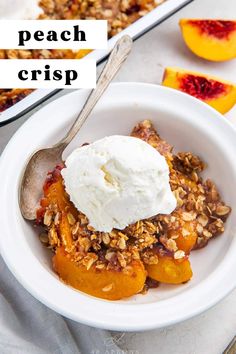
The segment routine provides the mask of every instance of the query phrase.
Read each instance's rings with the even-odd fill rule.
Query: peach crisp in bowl
[[[76,137],[66,150],[63,156],[65,163],[54,168],[45,178],[36,221],[32,223],[25,221],[21,215],[18,202],[19,188],[25,165],[33,152],[42,147],[50,146],[63,136],[85,101],[88,91],[82,90],[71,93],[45,106],[24,124],[10,141],[2,155],[0,164],[1,170],[1,229],[0,246],[2,256],[15,277],[30,293],[47,306],[65,316],[79,322],[97,327],[123,331],[144,330],[163,327],[176,323],[200,313],[217,303],[235,287],[236,280],[232,273],[236,265],[236,215],[236,163],[235,130],[226,119],[209,106],[186,94],[160,86],[138,83],[112,84]]]

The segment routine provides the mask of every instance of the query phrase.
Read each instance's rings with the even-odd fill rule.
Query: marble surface
[[[178,19],[185,17],[232,18],[236,13],[236,0],[194,0],[192,3],[135,42],[133,52],[117,77],[115,81],[139,81],[153,83],[160,83],[165,66],[178,66],[213,74],[236,82],[236,60],[223,63],[215,63],[204,61],[190,53],[183,42],[178,26]],[[154,353],[163,354],[220,354],[225,348],[236,333],[236,290],[213,308],[194,318],[174,326],[159,330],[137,333],[113,334],[114,341],[118,337],[120,347],[124,352],[115,352],[111,354],[150,354]],[[5,127],[0,128],[0,153],[4,148],[7,142],[24,121],[30,117],[32,113]],[[236,105],[226,116],[236,127]],[[110,354],[109,348],[104,347],[104,352]],[[235,270],[231,270],[234,277]],[[67,93],[67,91],[59,94],[60,95]]]

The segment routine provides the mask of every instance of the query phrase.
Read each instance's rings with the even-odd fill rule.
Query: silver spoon
[[[78,132],[96,104],[130,53],[132,45],[132,40],[129,36],[125,35],[118,40],[110,55],[108,60],[99,78],[98,79],[96,88],[92,90],[85,103],[79,115],[65,137],[52,147],[39,150],[32,155],[25,169],[20,189],[19,205],[22,214],[25,219],[32,220],[36,219],[36,213],[42,193],[42,187],[47,174],[51,170],[58,164],[62,163],[62,153]]]

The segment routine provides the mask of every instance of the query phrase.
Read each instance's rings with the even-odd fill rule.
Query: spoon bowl
[[[20,207],[22,214],[25,219],[32,220],[36,219],[36,212],[39,206],[39,202],[42,196],[42,187],[48,172],[52,170],[55,166],[62,163],[62,153],[64,149],[64,145],[59,147],[55,147],[42,149],[37,151],[30,159],[26,167],[22,181],[20,192]]]

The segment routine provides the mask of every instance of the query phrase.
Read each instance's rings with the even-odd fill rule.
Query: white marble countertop
[[[178,66],[207,73],[211,73],[232,81],[236,81],[236,60],[223,63],[215,63],[204,61],[190,53],[183,42],[178,26],[178,18],[189,17],[233,18],[236,13],[236,0],[196,0],[188,6],[135,42],[133,51],[126,64],[117,77],[116,81],[140,81],[152,83],[161,83],[164,66]],[[220,354],[225,348],[236,333],[236,290],[213,308],[194,318],[174,326],[159,330],[154,330],[141,333],[124,333],[118,345],[128,354],[150,354],[154,353],[163,354]],[[5,127],[0,128],[0,153],[14,133],[23,122],[28,119],[31,113]],[[236,105],[226,116],[232,122],[236,125]],[[236,271],[232,270],[233,277]]]

